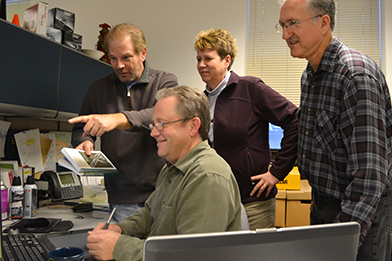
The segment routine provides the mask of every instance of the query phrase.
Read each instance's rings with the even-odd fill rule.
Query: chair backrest
[[[241,230],[250,230],[250,228],[247,214],[245,208],[241,202]]]

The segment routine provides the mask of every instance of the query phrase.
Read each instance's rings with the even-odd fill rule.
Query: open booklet
[[[96,175],[104,175],[106,174],[115,175],[119,172],[115,167],[105,155],[100,151],[92,151],[90,157],[86,155],[85,151],[71,148],[65,148],[65,147],[61,149],[61,152],[64,156],[64,158],[59,160],[58,163],[61,166],[71,170],[78,174],[83,175],[87,174]]]

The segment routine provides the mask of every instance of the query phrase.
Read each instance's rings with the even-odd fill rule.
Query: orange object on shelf
[[[18,14],[15,14],[12,21],[13,24],[20,26]]]

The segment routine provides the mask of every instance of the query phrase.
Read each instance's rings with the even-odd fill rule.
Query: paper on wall
[[[0,121],[0,158],[4,157],[5,155],[4,151],[5,147],[6,138],[9,127],[11,123],[9,122],[4,121]]]
[[[64,156],[61,152],[61,149],[65,147],[69,147],[70,145],[70,144],[57,139],[55,140],[56,152],[56,161],[57,163],[60,159],[64,158]]]
[[[17,161],[0,161],[0,165],[1,179],[8,189],[9,188],[10,188],[13,176],[15,176],[17,175],[21,177],[22,178],[20,169]],[[22,181],[24,180],[22,179],[21,179]]]
[[[56,161],[57,163],[56,156],[56,149],[55,134],[51,133],[47,133],[45,134],[41,134],[41,148],[43,160],[44,168],[45,171],[48,170],[56,171]]]
[[[72,132],[55,131],[50,131],[49,133],[55,134],[56,141],[57,140],[59,140],[68,144],[68,147],[71,143],[72,136]]]
[[[35,167],[35,172],[40,172],[44,170],[43,166],[41,149],[39,129],[31,129],[33,130],[24,131],[17,133],[14,135],[22,167],[23,166]]]

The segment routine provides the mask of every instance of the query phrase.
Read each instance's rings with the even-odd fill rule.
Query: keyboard
[[[33,234],[18,234],[12,235],[2,236],[3,250],[3,256],[6,261],[19,261],[23,260],[27,261],[32,260],[46,261],[49,260],[48,252],[45,247],[37,237]]]

